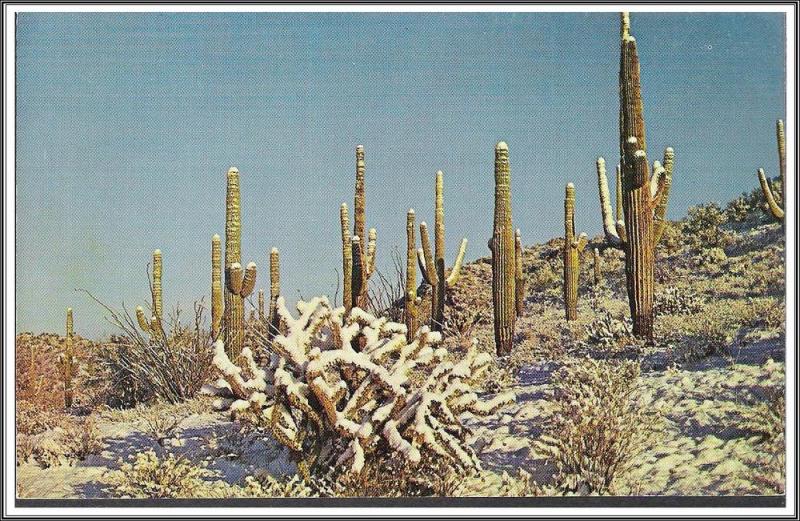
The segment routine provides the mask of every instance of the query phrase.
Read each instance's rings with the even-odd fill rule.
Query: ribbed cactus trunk
[[[63,362],[62,367],[64,383],[64,398],[65,408],[69,409],[72,405],[73,401],[73,391],[72,378],[74,371],[73,365],[74,361],[74,347],[73,312],[72,308],[67,308],[66,315],[66,330],[65,347],[63,355]]]
[[[244,343],[244,300],[254,289],[256,278],[256,264],[249,263],[243,272],[241,264],[241,214],[240,181],[239,171],[235,168],[230,168],[227,174],[226,201],[225,274],[225,293],[223,319],[223,339],[227,356],[234,361],[241,353]]]
[[[354,200],[354,225],[353,236],[359,238],[359,253],[354,252],[354,264],[358,259],[360,266],[360,271],[356,273],[354,265],[353,276],[358,278],[353,283],[354,290],[353,299],[353,306],[365,308],[368,301],[368,274],[366,224],[365,160],[364,146],[358,145],[356,149],[356,176]]]
[[[495,201],[493,234],[490,242],[492,255],[492,284],[494,319],[494,328],[496,351],[499,356],[509,355],[512,349],[516,315],[515,302],[515,242],[512,221],[510,187],[510,173],[508,148],[505,142],[499,142],[495,149]]]
[[[266,323],[267,321],[265,307],[265,295],[263,289],[259,289],[258,293],[258,297],[257,306],[258,306],[257,313],[258,321],[262,323]]]
[[[340,207],[341,241],[342,239],[342,271],[343,287],[342,302],[348,314],[352,308],[353,303],[352,282],[352,267],[353,261],[351,240],[349,228],[349,218],[348,209],[346,203],[342,203]]]
[[[622,34],[620,68],[620,140],[623,204],[626,239],[625,243],[626,265],[626,282],[634,334],[653,343],[654,252],[653,206],[646,150],[646,140],[640,80],[640,68],[635,39],[629,35],[629,21],[627,13],[622,13]]]
[[[515,235],[515,308],[516,316],[519,317],[523,314],[525,297],[525,283],[522,259],[523,250],[521,238],[521,233],[520,229],[517,229]]]
[[[276,248],[272,248],[270,254],[270,296],[268,320],[269,329],[268,330],[268,339],[270,340],[280,332],[280,319],[279,319],[277,302],[280,295],[280,265],[279,252]]]
[[[153,252],[153,263],[152,272],[153,278],[152,285],[152,301],[153,315],[155,319],[159,330],[162,328],[163,316],[163,304],[162,283],[163,263],[161,250],[157,249]]]
[[[417,287],[416,278],[416,250],[415,227],[415,213],[413,209],[409,209],[407,213],[406,233],[407,238],[406,279],[404,310],[404,321],[407,331],[406,337],[409,339],[413,338],[417,329],[417,307],[416,303],[417,295],[416,291]]]
[[[577,319],[577,305],[578,283],[579,267],[578,250],[573,244],[575,240],[574,213],[575,195],[574,184],[570,183],[566,186],[564,208],[564,214],[565,236],[563,256],[563,272],[564,286],[563,288],[566,320],[571,321]]]
[[[211,327],[212,337],[215,341],[221,332],[223,321],[224,300],[223,299],[221,246],[220,236],[216,234],[212,236],[211,245],[211,272],[212,276],[211,289]]]

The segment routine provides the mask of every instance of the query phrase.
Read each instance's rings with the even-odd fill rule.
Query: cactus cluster
[[[468,242],[466,238],[462,239],[458,253],[450,273],[446,275],[445,262],[445,236],[443,190],[443,171],[437,171],[435,181],[435,205],[434,250],[431,251],[430,239],[426,222],[420,222],[420,240],[422,247],[417,250],[417,257],[423,279],[432,289],[431,321],[430,326],[433,331],[442,331],[445,322],[444,313],[447,288],[456,284],[459,280],[461,267]]]
[[[376,241],[377,237],[376,230],[372,227],[368,232],[366,248],[363,242],[366,231],[366,225],[365,160],[364,147],[359,144],[356,148],[356,177],[354,201],[354,220],[352,237],[349,230],[349,215],[346,203],[341,204],[340,211],[343,269],[343,304],[348,311],[354,307],[364,308],[369,304],[368,282],[375,268]]]
[[[620,134],[620,156],[618,198],[621,193],[624,220],[613,220],[604,160],[601,156],[596,163],[604,232],[608,243],[625,251],[626,284],[634,334],[653,343],[653,307],[655,248],[667,224],[665,217],[671,182],[674,158],[674,151],[670,148],[665,149],[663,165],[654,161],[651,176],[646,150],[645,126],[641,94],[640,67],[635,37],[630,35],[630,19],[628,13],[621,13],[621,39],[619,84],[620,108],[619,114]]]
[[[153,339],[159,338],[163,333],[162,275],[163,269],[162,254],[160,250],[156,249],[152,255],[152,269],[151,292],[152,301],[151,308],[152,312],[150,318],[148,318],[143,307],[138,305],[135,311],[138,323],[141,329]]]
[[[516,268],[515,253],[515,236],[512,224],[509,152],[507,144],[501,141],[495,146],[495,199],[493,233],[489,243],[492,256],[492,287],[494,318],[494,331],[496,351],[500,357],[511,353],[517,313],[515,283]]]
[[[564,288],[565,316],[568,321],[577,320],[577,308],[578,282],[580,269],[579,264],[579,257],[586,247],[587,241],[587,235],[583,232],[576,239],[574,220],[575,194],[575,186],[570,182],[565,188],[564,216],[565,236],[563,258]]]
[[[251,294],[255,287],[257,271],[255,263],[251,262],[243,269],[241,263],[241,211],[240,178],[238,169],[232,167],[227,171],[226,200],[225,252],[224,254],[225,278],[224,290],[222,284],[222,271],[219,235],[212,236],[212,335],[215,339],[221,332],[227,354],[232,359],[236,359],[243,348],[244,338],[244,299]]]
[[[781,183],[782,194],[784,194],[783,209],[779,204],[775,187],[770,185],[763,168],[759,168],[757,172],[761,188],[770,210],[775,219],[779,221],[784,221],[785,213],[785,194],[787,193],[786,182],[786,159],[785,138],[784,121],[779,119],[776,123],[776,133],[779,164],[779,172]]]

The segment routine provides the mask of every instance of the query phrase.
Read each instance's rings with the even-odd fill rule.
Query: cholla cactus
[[[581,233],[579,237],[575,238],[574,212],[575,200],[575,189],[573,184],[566,184],[565,194],[564,213],[565,236],[563,260],[565,314],[568,321],[577,320],[577,308],[578,282],[580,269],[579,264],[579,257],[588,242],[586,233]]]
[[[367,458],[379,451],[387,451],[411,463],[419,462],[425,452],[460,468],[479,468],[479,461],[465,440],[466,430],[458,418],[463,411],[484,416],[515,400],[513,394],[504,394],[482,403],[470,384],[491,364],[491,356],[472,350],[457,363],[445,361],[446,350],[436,347],[442,336],[422,326],[410,344],[406,339],[404,325],[377,318],[358,308],[346,315],[344,307],[332,309],[325,297],[297,303],[298,318],[293,317],[281,296],[276,303],[285,333],[276,336],[271,345],[272,359],[266,367],[258,367],[248,347],[242,351],[242,366],[231,363],[221,342],[216,343],[214,363],[222,376],[216,387],[207,390],[226,397],[217,401],[218,408],[229,408],[235,416],[248,415],[266,420],[276,438],[298,456],[307,457],[303,464],[357,473],[363,469]],[[365,339],[363,346],[353,341],[357,336]],[[420,378],[409,378],[418,371],[425,371]]]
[[[152,273],[151,292],[152,302],[151,309],[152,313],[149,320],[142,306],[137,306],[136,311],[136,315],[138,323],[141,329],[152,337],[157,338],[163,333],[162,276],[163,267],[161,250],[155,249],[152,255]]]
[[[601,156],[597,161],[597,171],[603,224],[607,242],[625,251],[627,291],[635,335],[646,339],[649,343],[653,343],[653,305],[655,248],[666,226],[665,218],[673,168],[674,152],[670,147],[665,150],[663,166],[654,161],[651,177],[646,151],[645,129],[641,93],[640,70],[636,41],[630,34],[630,20],[627,12],[621,14],[620,105],[620,120],[621,190],[624,221],[613,219],[604,160]]]
[[[418,323],[417,294],[416,271],[416,259],[417,255],[416,250],[415,227],[415,213],[413,209],[409,209],[407,213],[406,233],[407,237],[406,280],[406,285],[404,299],[404,320],[408,336],[413,336],[417,329]]]
[[[225,282],[223,324],[222,331],[226,348],[231,359],[236,359],[243,348],[244,336],[244,299],[251,294],[255,286],[257,269],[255,263],[249,263],[243,271],[241,264],[241,213],[240,178],[238,169],[231,167],[227,174],[226,199],[225,262]]]
[[[783,209],[776,199],[777,194],[774,186],[771,188],[763,168],[758,168],[758,176],[762,191],[768,204],[770,210],[775,219],[780,221],[784,221],[786,201],[785,201],[787,192],[786,183],[786,159],[785,140],[784,121],[779,119],[776,123],[776,132],[779,163],[779,171],[781,182],[781,188],[783,196]]]
[[[525,281],[522,262],[523,248],[521,240],[521,233],[520,229],[517,229],[515,235],[515,306],[516,316],[519,317],[523,314],[525,297]]]
[[[343,255],[343,304],[348,311],[354,307],[366,307],[369,301],[368,288],[368,282],[375,269],[375,261],[377,233],[374,228],[370,229],[366,238],[365,209],[366,198],[365,191],[365,171],[364,148],[361,144],[356,149],[356,179],[354,201],[354,213],[353,236],[349,233],[349,218],[347,205],[343,202],[340,208],[340,215]],[[366,248],[363,242],[367,238]],[[357,246],[357,250],[352,249]]]
[[[510,187],[510,170],[508,156],[508,145],[504,142],[499,142],[495,149],[495,201],[493,235],[489,242],[489,247],[492,253],[492,284],[495,344],[498,355],[507,355],[511,353],[516,318],[515,293],[515,241],[512,223]]]
[[[437,170],[435,188],[435,210],[434,251],[431,253],[430,240],[426,222],[420,222],[420,240],[423,246],[416,252],[423,280],[432,287],[431,329],[438,332],[443,329],[445,320],[444,316],[445,300],[447,289],[458,282],[461,268],[468,241],[463,238],[453,266],[448,276],[445,270],[445,234],[443,196],[443,172]]]
[[[74,354],[73,308],[67,308],[66,313],[66,332],[64,352],[60,356],[61,367],[64,384],[64,400],[65,408],[69,409],[72,405],[73,401],[73,389],[72,380],[77,372],[76,360]]]

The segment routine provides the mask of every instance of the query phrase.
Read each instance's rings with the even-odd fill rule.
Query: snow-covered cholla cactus
[[[406,340],[404,325],[373,316],[356,307],[347,315],[344,307],[332,309],[326,297],[297,302],[298,318],[291,315],[282,296],[277,303],[283,334],[277,335],[269,346],[272,352],[270,362],[262,368],[257,365],[250,350],[246,348],[241,353],[242,367],[231,363],[221,342],[216,342],[214,363],[223,378],[210,390],[221,397],[216,406],[230,409],[234,415],[255,415],[269,424],[275,437],[309,465],[334,472],[360,473],[369,457],[393,453],[413,464],[419,462],[426,453],[460,468],[479,468],[479,461],[465,441],[467,431],[459,419],[462,413],[486,415],[515,400],[513,394],[504,394],[487,401],[479,401],[471,383],[492,363],[487,353],[477,354],[474,349],[456,363],[446,360],[446,350],[436,347],[442,336],[425,326],[420,328],[411,343]],[[364,337],[365,343],[354,342],[355,337]]]
[[[426,222],[420,222],[420,239],[422,246],[417,252],[418,261],[423,280],[432,287],[431,321],[431,327],[435,332],[443,329],[445,320],[444,316],[445,300],[447,288],[455,285],[458,281],[463,260],[468,242],[466,238],[462,239],[458,253],[448,276],[445,272],[445,234],[443,196],[443,171],[437,171],[435,185],[435,213],[434,248],[431,252],[430,239]]]
[[[152,271],[151,294],[152,299],[151,310],[151,316],[148,318],[143,307],[138,305],[135,311],[138,323],[142,330],[151,336],[157,338],[163,330],[162,293],[162,272],[163,268],[162,255],[161,250],[155,249],[152,255]]]
[[[243,269],[241,265],[241,212],[240,177],[238,169],[231,167],[227,173],[226,196],[225,261],[225,283],[223,321],[222,331],[226,348],[230,357],[235,360],[243,348],[244,336],[244,299],[251,294],[255,286],[257,269],[255,263],[250,263]]]
[[[785,194],[787,194],[786,183],[786,159],[785,138],[784,121],[779,119],[776,123],[776,131],[779,165],[779,172],[781,183],[781,192],[784,196],[783,204],[784,208],[781,207],[777,200],[777,191],[774,186],[771,187],[766,176],[763,168],[759,168],[757,172],[761,187],[770,210],[775,219],[782,221],[784,220],[785,210],[786,205],[785,200]]]

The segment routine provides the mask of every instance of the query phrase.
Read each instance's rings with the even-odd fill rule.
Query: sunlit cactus
[[[455,285],[458,281],[463,260],[468,242],[466,238],[463,238],[456,258],[450,273],[446,276],[445,259],[445,234],[443,192],[443,174],[441,170],[436,173],[435,190],[434,249],[431,253],[430,240],[426,222],[420,222],[420,238],[422,245],[422,253],[418,252],[418,261],[424,281],[432,287],[431,321],[430,326],[433,331],[442,331],[445,322],[444,313],[447,288]]]
[[[640,67],[635,38],[630,35],[630,18],[627,12],[621,14],[620,72],[619,77],[620,168],[621,186],[617,192],[621,194],[624,220],[615,219],[612,211],[604,158],[598,158],[596,163],[603,224],[606,241],[611,245],[624,250],[626,265],[626,284],[634,334],[653,343],[653,304],[655,247],[666,227],[666,212],[674,161],[674,151],[670,148],[665,149],[663,163],[654,162],[651,176],[648,162],[640,78]],[[616,214],[619,218],[619,202]]]
[[[72,380],[77,368],[75,363],[74,348],[73,311],[71,307],[66,309],[66,333],[64,350],[60,358],[62,374],[64,385],[64,400],[65,408],[69,409],[72,405],[73,401],[73,385]]]
[[[499,142],[495,148],[495,200],[493,234],[489,244],[492,255],[492,286],[495,342],[497,355],[502,356],[510,354],[512,349],[516,315],[515,296],[515,240],[512,222],[510,186],[510,172],[508,147],[505,142]]]
[[[225,275],[225,283],[223,321],[223,341],[228,357],[235,360],[242,351],[244,339],[244,299],[253,291],[256,281],[256,265],[251,261],[243,271],[241,264],[241,213],[240,178],[238,169],[232,167],[228,170],[226,192]]]
[[[275,335],[279,333],[280,321],[277,310],[277,301],[280,296],[280,266],[279,253],[278,249],[273,247],[270,253],[270,298],[268,316],[268,338],[271,339]]]
[[[212,244],[211,253],[212,264],[211,271],[212,275],[211,292],[211,326],[212,336],[215,340],[221,331],[224,307],[222,281],[222,264],[220,236],[216,234],[212,236],[211,246]]]
[[[771,187],[763,168],[758,168],[758,176],[762,191],[772,214],[776,220],[783,221],[785,216],[786,198],[787,191],[786,182],[786,161],[785,138],[784,121],[779,119],[776,123],[776,131],[779,165],[779,172],[781,183],[781,192],[783,195],[783,208],[779,205],[777,191],[774,186]]]
[[[154,338],[158,338],[163,331],[163,326],[162,279],[163,269],[162,254],[160,250],[155,249],[152,256],[151,304],[151,313],[148,315],[142,306],[137,306],[135,311],[138,324],[144,332]]]
[[[515,304],[516,316],[518,317],[522,315],[524,310],[525,294],[525,281],[522,260],[523,250],[521,238],[521,233],[520,229],[517,229],[515,235]]]
[[[577,320],[577,304],[580,255],[587,245],[587,235],[583,232],[576,239],[574,222],[575,190],[573,183],[568,183],[565,190],[564,215],[565,237],[563,257],[565,315],[567,321]]]
[[[368,281],[375,269],[377,231],[373,228],[366,230],[366,214],[365,169],[364,148],[361,144],[356,149],[356,178],[354,200],[353,231],[351,236],[349,229],[349,217],[347,205],[343,202],[340,208],[340,218],[342,242],[343,264],[343,304],[348,312],[354,307],[366,308],[369,303]],[[358,238],[358,252],[353,251],[354,238]],[[358,271],[354,268],[358,261]]]
[[[404,299],[404,321],[407,330],[406,335],[407,339],[413,338],[417,329],[418,324],[417,295],[416,270],[416,258],[415,219],[415,213],[413,209],[409,209],[407,213],[406,233],[407,237],[406,268],[406,283]]]
[[[260,288],[258,291],[257,304],[257,313],[258,321],[262,323],[266,323],[265,301],[265,297],[264,290]]]

